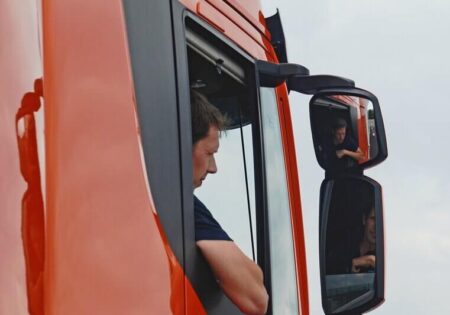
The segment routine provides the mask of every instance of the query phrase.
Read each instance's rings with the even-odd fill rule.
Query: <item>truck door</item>
[[[307,303],[300,304],[287,177],[278,99],[276,89],[259,87],[255,59],[206,22],[183,8],[175,0],[172,4],[172,13],[175,67],[169,65],[176,75],[175,88],[171,77],[165,82],[160,92],[177,98],[177,109],[173,115],[178,121],[179,152],[176,156],[180,163],[181,181],[175,183],[181,190],[182,224],[175,230],[169,215],[160,213],[162,225],[171,245],[170,234],[183,233],[184,240],[181,250],[174,248],[177,258],[182,262],[187,279],[186,289],[191,284],[208,314],[239,314],[240,312],[223,293],[195,243],[192,177],[192,148],[190,94],[191,89],[204,94],[223,113],[229,117],[230,126],[221,136],[217,159],[218,173],[208,177],[202,188],[195,191],[195,195],[205,203],[218,221],[245,254],[259,264],[264,273],[265,285],[270,296],[269,314],[301,313]],[[153,45],[146,38],[150,27],[145,25],[151,17],[145,15],[145,1],[125,1],[125,8],[135,84],[137,96],[146,89],[146,77],[155,76],[153,69],[140,66],[137,58],[146,58],[139,45]],[[193,301],[186,299],[187,310]],[[138,106],[147,100],[138,98]],[[139,115],[152,115],[149,111]],[[302,295],[302,301],[308,298]]]

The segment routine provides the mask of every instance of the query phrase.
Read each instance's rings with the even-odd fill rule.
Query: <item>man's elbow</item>
[[[362,150],[358,148],[356,152],[355,150],[355,156],[356,154],[355,159],[359,162],[360,162],[366,159],[366,156]]]
[[[262,287],[257,294],[256,294],[239,308],[244,313],[250,315],[259,315],[266,314],[268,305],[268,295],[264,287]]]
[[[255,306],[254,311],[256,311],[252,314],[265,314],[267,313],[268,303],[269,297],[264,287],[262,294],[258,301],[255,301]]]

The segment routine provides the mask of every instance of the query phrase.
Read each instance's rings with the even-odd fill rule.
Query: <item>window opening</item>
[[[203,202],[222,227],[245,254],[255,261],[257,253],[255,243],[256,236],[255,185],[254,179],[253,128],[254,123],[252,106],[255,106],[251,95],[246,82],[246,64],[251,65],[243,58],[237,58],[235,52],[230,52],[231,48],[223,44],[220,48],[212,37],[207,38],[195,24],[187,20],[187,27],[186,31],[190,87],[206,96],[210,102],[229,118],[230,122],[229,128],[221,134],[219,142],[220,146],[216,155],[217,173],[208,175],[202,186],[195,190],[194,194]]]

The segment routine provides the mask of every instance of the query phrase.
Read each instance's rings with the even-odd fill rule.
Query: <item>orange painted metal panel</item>
[[[52,167],[47,169],[47,255],[45,281],[46,285],[46,314],[180,314],[184,312],[184,278],[175,276],[181,271],[179,264],[168,259],[167,246],[159,229],[154,207],[148,188],[142,160],[138,129],[121,1],[63,1],[49,0],[44,2],[44,94],[46,101],[46,124],[47,164]],[[171,298],[177,301],[176,305],[171,305]]]
[[[44,75],[46,166],[46,209],[45,314],[129,314],[182,314],[201,314],[205,312],[198,298],[171,250],[160,226],[149,191],[142,158],[121,2],[46,0],[44,4]],[[4,236],[0,243],[1,256],[0,274],[4,280],[0,285],[0,312],[7,314],[28,314],[28,306],[34,314],[44,313],[40,293],[43,245],[38,241],[36,255],[27,253],[23,221],[22,210],[35,208],[31,226],[40,228],[43,205],[34,201],[28,209],[24,193],[29,189],[24,178],[26,164],[21,171],[16,129],[19,107],[29,106],[22,96],[33,91],[33,82],[42,76],[38,37],[38,9],[33,1],[26,7],[10,2],[0,2],[1,25],[0,42],[3,48],[0,63],[4,75],[0,79],[1,99],[0,138],[5,149],[0,158],[0,171],[9,180],[0,182],[0,194],[5,205],[0,214],[0,229]],[[255,58],[276,60],[271,44],[251,25],[257,22],[247,12],[258,12],[257,17],[261,19],[259,3],[255,1],[246,5],[245,19],[223,6],[222,13],[209,3],[185,0],[190,9],[204,17]],[[277,91],[281,97],[279,105],[287,167],[296,250],[298,280],[302,313],[308,311],[305,255],[298,178],[286,88],[281,86]],[[25,122],[32,134],[24,149],[37,146],[33,141],[33,117],[28,117]],[[41,186],[34,185],[32,196],[39,196]],[[31,156],[36,166],[38,157],[35,147]],[[238,1],[228,1],[237,9]]]
[[[224,0],[227,3],[243,16],[256,28],[270,39],[272,37],[266,27],[266,23],[264,15],[263,16],[261,5],[259,1]]]
[[[229,18],[214,7],[206,1],[200,1],[197,6],[197,13],[217,28],[251,55],[257,59],[266,59],[266,53],[264,49],[264,45],[260,46],[258,42],[253,38],[246,33],[237,25],[229,20]]]
[[[262,43],[268,39],[264,35],[264,31],[257,28],[250,22],[243,16],[241,12],[237,11],[232,7],[225,2],[221,0],[205,0],[213,6],[239,27],[247,34],[253,38],[256,42],[266,48]]]
[[[266,60],[268,52],[267,51],[270,47],[270,42],[260,33],[252,27],[252,25],[224,3],[220,3],[221,1],[208,2],[204,0],[179,0],[189,10],[203,18],[248,53],[256,59]],[[221,11],[210,3],[221,7],[225,12]]]
[[[36,1],[19,2],[15,1],[0,1],[0,68],[2,72],[0,79],[0,141],[1,145],[0,158],[0,197],[1,201],[0,214],[0,314],[42,314],[42,282],[38,275],[42,275],[43,243],[42,234],[38,231],[29,228],[35,222],[42,222],[42,203],[32,201],[42,199],[39,178],[39,168],[37,164],[36,139],[35,130],[42,126],[36,126],[33,115],[27,115],[20,130],[22,137],[19,151],[16,117],[20,117],[19,108],[27,106],[34,102],[24,95],[34,91],[34,81],[42,76],[42,70],[37,29],[38,19]],[[35,163],[27,164],[23,161],[31,161]]]

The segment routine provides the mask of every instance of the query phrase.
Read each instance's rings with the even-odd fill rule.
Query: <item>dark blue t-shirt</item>
[[[221,228],[220,224],[216,221],[210,212],[202,202],[194,195],[194,205],[195,227],[195,241],[206,240],[223,240],[232,241],[232,240],[225,231]]]
[[[345,156],[341,158],[337,158],[336,151],[345,149],[351,151],[356,152],[358,146],[355,141],[350,135],[346,135],[344,141],[340,144],[334,145],[332,139],[327,139],[323,146],[322,156],[325,167],[327,173],[327,177],[332,177],[344,174],[345,173],[351,173],[353,168],[355,168],[358,164],[356,160],[348,156]]]

